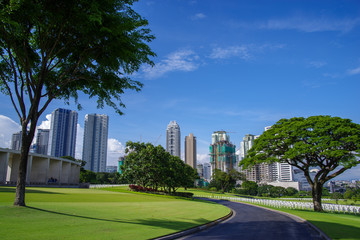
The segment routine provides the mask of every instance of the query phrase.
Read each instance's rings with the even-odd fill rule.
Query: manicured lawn
[[[300,217],[310,222],[316,226],[329,236],[332,239],[342,239],[346,240],[355,239],[360,239],[360,215],[355,216],[355,215],[332,213],[320,213],[312,211],[306,210],[291,210],[284,208],[271,208],[273,209],[289,213]],[[210,197],[216,196],[221,197],[232,197],[235,195],[226,193],[225,194],[213,193],[200,189],[189,189],[188,191],[192,192],[198,195],[204,195]],[[262,206],[265,207],[270,208],[272,207]]]
[[[9,239],[115,239],[148,239],[172,233],[203,224],[224,216],[229,213],[229,209],[213,203],[169,197],[130,193],[123,189],[112,188],[111,191],[92,189],[39,188],[28,188],[26,197],[27,207],[16,207],[12,206],[16,189],[8,187],[0,187],[0,235],[2,240]]]

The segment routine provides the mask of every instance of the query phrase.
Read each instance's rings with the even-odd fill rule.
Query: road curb
[[[298,222],[304,223],[306,224],[317,232],[320,236],[322,238],[326,240],[330,240],[332,239],[328,236],[321,230],[313,224],[302,218],[298,216],[285,212],[280,211],[275,209],[268,208],[261,206],[251,204],[242,202],[236,202],[232,201],[235,203],[240,203],[253,206],[256,207],[262,208],[271,211],[276,212],[280,214],[285,215],[289,217]]]
[[[188,235],[201,231],[202,231],[218,224],[228,219],[234,215],[233,211],[230,207],[230,213],[225,216],[211,222],[195,227],[179,232],[152,239],[153,240],[166,240],[175,239]]]

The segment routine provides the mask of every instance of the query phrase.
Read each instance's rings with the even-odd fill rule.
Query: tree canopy
[[[223,192],[228,192],[234,188],[237,180],[241,180],[245,178],[242,174],[233,169],[230,170],[229,173],[224,172],[219,169],[214,169],[212,176],[212,180],[210,181],[209,188],[214,187],[218,190],[220,190]]]
[[[64,0],[60,1],[42,0],[6,0],[0,2],[0,89],[2,93],[8,95],[19,118],[22,128],[22,140],[21,161],[19,167],[15,205],[25,206],[25,182],[27,159],[30,145],[34,135],[37,122],[40,116],[54,99],[64,99],[67,104],[73,98],[79,109],[78,94],[82,93],[96,99],[98,107],[102,108],[105,104],[114,108],[117,113],[122,114],[121,108],[125,106],[120,97],[126,89],[139,91],[143,84],[130,78],[131,74],[138,71],[142,63],[154,65],[150,58],[155,55],[147,44],[155,38],[147,27],[148,22],[131,8],[135,0]]]
[[[156,190],[161,187],[165,189],[165,191],[175,193],[178,187],[190,187],[194,185],[194,180],[198,177],[196,170],[182,161],[179,157],[170,155],[161,145],[155,146],[150,143],[141,143],[128,141],[126,144],[126,151],[127,155],[123,166],[121,166],[122,172],[122,177],[127,181],[138,185],[145,188],[150,187]]]
[[[360,142],[360,125],[352,122],[351,120],[328,116],[314,116],[306,118],[299,117],[288,119],[282,119],[272,126],[270,130],[266,131],[255,141],[253,146],[246,157],[240,164],[246,168],[260,163],[285,162],[303,171],[305,176],[311,187],[315,211],[322,211],[321,203],[322,187],[329,180],[341,174],[348,169],[359,164]],[[310,177],[310,170],[315,167],[319,169],[314,178]]]

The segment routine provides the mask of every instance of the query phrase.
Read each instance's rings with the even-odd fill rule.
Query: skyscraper
[[[90,170],[94,172],[106,172],[107,153],[108,127],[109,119],[107,115],[93,114],[87,114],[85,117],[85,122],[83,144],[83,151],[82,160],[86,161],[86,165],[83,167],[87,170]]]
[[[196,145],[196,137],[193,136],[193,133],[190,133],[188,137],[187,135],[185,138],[185,163],[189,165],[195,169],[197,164],[197,160]]]
[[[241,170],[246,174],[246,179],[252,181],[260,183],[266,183],[276,181],[285,182],[293,181],[292,166],[286,163],[262,163],[260,164],[256,164],[249,169]],[[240,154],[241,160],[246,156],[248,152],[254,144],[254,140],[260,136],[250,135],[252,134],[248,134],[243,138],[243,142],[241,142]],[[271,129],[271,126],[265,127],[265,131]]]
[[[58,157],[67,156],[75,157],[76,136],[77,130],[78,115],[76,111],[73,111],[65,109],[60,108],[53,111],[51,115],[51,121],[49,137],[48,154],[52,156]]]
[[[206,163],[203,164],[203,170],[204,178],[208,181],[210,181],[211,177],[211,164],[206,162]]]
[[[212,134],[212,143],[209,148],[210,150],[210,162],[212,167],[212,171],[216,170],[214,169],[219,169],[224,172],[228,172],[232,169],[233,169],[236,162],[235,148],[236,146],[230,142],[230,138],[229,135],[227,135],[225,131],[217,131]]]
[[[49,133],[51,131],[48,129],[38,129],[37,132],[36,140],[36,144],[35,153],[46,155],[48,154]]]
[[[166,151],[170,153],[171,155],[181,157],[181,152],[180,133],[180,128],[176,121],[170,121],[169,125],[167,126],[166,135]]]
[[[12,135],[11,145],[11,149],[16,150],[21,150],[21,147],[22,131],[15,133]]]
[[[197,164],[196,169],[198,174],[200,178],[203,178],[204,176],[204,171],[203,164]]]
[[[246,157],[248,151],[250,150],[254,143],[254,140],[259,137],[251,134],[246,134],[243,140],[240,144],[240,156],[241,160]],[[259,165],[252,166],[251,169],[248,169],[241,171],[245,173],[246,177],[246,179],[252,181],[256,182],[260,182],[260,170]]]

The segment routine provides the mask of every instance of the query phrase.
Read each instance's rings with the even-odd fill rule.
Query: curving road
[[[302,239],[306,240],[315,239],[322,239],[317,231],[313,229],[307,224],[305,223],[290,217],[276,212],[246,204],[221,200],[211,200],[228,207],[233,210],[234,214],[231,218],[215,226],[203,231],[187,236],[180,238],[181,239],[194,240],[207,239],[217,239],[222,240],[229,239],[234,240],[238,239],[245,240],[251,239],[256,240],[274,239],[275,240],[293,240]]]

